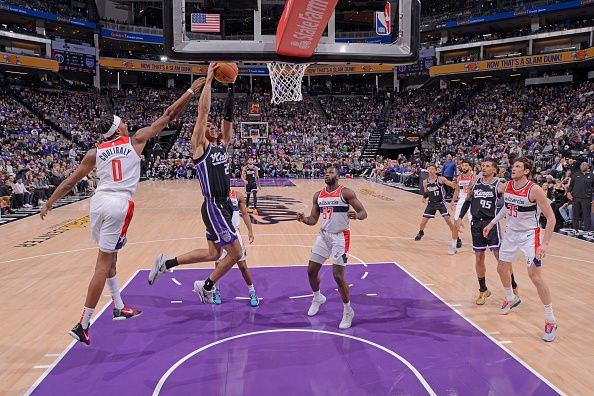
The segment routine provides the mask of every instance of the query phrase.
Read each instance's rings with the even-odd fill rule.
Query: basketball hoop
[[[267,63],[267,65],[272,85],[272,104],[278,104],[290,101],[302,101],[303,99],[301,89],[301,84],[305,71],[310,64],[296,64],[279,62]]]

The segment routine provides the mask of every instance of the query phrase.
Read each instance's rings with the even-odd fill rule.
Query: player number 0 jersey
[[[131,143],[129,136],[121,136],[116,139],[101,144],[97,147],[96,160],[97,173],[99,181],[96,193],[110,193],[122,195],[130,199],[135,192],[140,178],[140,158]]]
[[[345,187],[341,185],[335,190],[329,193],[325,187],[320,193],[317,202],[320,210],[321,226],[321,230],[331,233],[340,233],[349,229],[349,220],[348,216],[349,204],[345,202],[342,196],[342,191]]]

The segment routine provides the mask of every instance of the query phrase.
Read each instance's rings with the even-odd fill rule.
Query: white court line
[[[313,297],[313,294],[308,294],[308,295],[292,296],[289,297],[289,299],[298,299],[302,298]]]
[[[32,393],[57,365],[64,357],[75,345],[79,341],[73,340],[59,356],[54,363],[47,368],[47,369],[35,382],[27,391],[23,396],[30,396]],[[95,318],[89,325],[92,326],[96,319],[100,317],[104,312],[107,308],[111,306],[111,302],[108,302],[98,313]],[[123,291],[126,286],[131,282],[140,271],[141,270],[136,270],[132,275],[123,285],[120,291]]]
[[[351,288],[355,285],[352,284],[349,284],[348,287]],[[338,292],[338,289],[336,288],[337,289],[333,289]]]
[[[62,354],[47,354],[44,356],[49,357],[57,357],[61,355]]]
[[[513,342],[510,340],[502,340],[504,341],[499,341],[500,344],[510,344]]]
[[[167,370],[167,372],[161,377],[152,394],[154,396],[158,396],[163,386],[169,377],[178,367],[191,358],[212,347],[225,342],[249,336],[273,333],[292,332],[313,333],[324,334],[342,337],[368,344],[381,350],[396,358],[408,368],[416,377],[425,389],[429,395],[433,396],[437,395],[422,375],[410,362],[400,355],[393,351],[381,345],[366,339],[346,334],[322,330],[304,329],[273,329],[241,334],[221,339],[195,350],[179,360]]]
[[[451,304],[448,306],[453,307],[460,307],[463,305],[461,304]]]
[[[487,332],[488,335],[498,335],[501,333],[497,331],[493,331],[495,332]]]
[[[179,286],[181,285],[181,281],[180,283],[176,278],[171,278],[172,282]]]
[[[424,286],[433,286],[435,285],[431,283],[428,283],[424,284]]]
[[[35,369],[47,369],[51,367],[51,365],[37,365],[32,367]]]
[[[379,294],[375,293],[370,293],[366,294],[366,296],[376,296]]]
[[[181,300],[172,300],[171,303],[174,304],[178,304],[184,302]]]
[[[366,271],[361,278],[363,280],[364,278],[365,280],[368,275],[368,272]]]
[[[69,250],[24,257],[8,260],[0,261],[0,264],[3,264],[16,262],[65,254],[74,253],[90,250],[97,250],[96,246],[91,247]],[[126,243],[129,246],[144,244],[150,244],[162,242],[171,242],[185,240],[190,240],[205,239],[204,235],[195,237],[186,237],[133,242]],[[359,235],[351,235],[352,238],[371,238],[394,239],[409,240],[412,238],[406,237],[402,237],[379,235],[371,235],[361,234]],[[315,236],[318,234],[303,234],[299,233],[291,234],[285,234],[271,233],[269,234],[257,234],[260,236]],[[548,256],[586,263],[594,264],[594,261],[549,254]],[[253,247],[298,247],[311,248],[311,246],[297,245],[249,245]],[[365,266],[367,264],[355,256],[348,254],[350,256],[360,261]],[[430,240],[436,242],[451,242],[448,240]],[[586,241],[581,242],[590,243]]]
[[[456,313],[497,345],[532,373],[562,396],[566,394],[540,374],[514,353],[501,344],[493,337],[467,317],[460,311],[448,305],[448,303],[440,296],[430,289],[424,286],[422,282],[411,273],[399,264],[395,262],[393,263],[418,283],[423,286],[428,291],[446,305],[447,305]]]
[[[362,263],[364,267],[367,267],[367,263],[364,262],[364,261],[357,257],[349,253],[347,253],[347,255],[355,259],[356,260],[358,260],[361,265]]]
[[[252,299],[249,297],[238,296],[239,297],[235,297],[235,299],[242,300],[248,300]],[[263,300],[263,298],[258,297],[258,300]]]

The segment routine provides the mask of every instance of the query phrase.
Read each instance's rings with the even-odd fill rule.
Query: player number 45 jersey
[[[345,187],[341,185],[336,190],[329,192],[324,188],[320,193],[317,202],[320,210],[321,228],[323,230],[330,233],[340,233],[349,229],[349,220],[348,216],[349,204],[345,202],[342,196],[342,191]]]
[[[140,158],[131,143],[129,136],[121,136],[116,139],[101,144],[97,147],[96,162],[97,173],[99,181],[96,193],[109,193],[122,195],[130,199],[135,192],[140,178]]]

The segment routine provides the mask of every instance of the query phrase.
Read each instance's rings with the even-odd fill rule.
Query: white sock
[[[452,247],[455,248],[457,247],[457,240],[452,240]]]
[[[115,277],[105,279],[113,300],[114,305],[116,309],[122,309],[124,308],[124,304],[121,297],[119,289],[117,280],[117,276],[113,276]]]
[[[512,287],[506,288],[504,286],[505,293],[505,297],[508,302],[512,302],[515,298]]]
[[[321,294],[319,290],[317,291],[313,291],[313,295],[315,299],[319,299],[321,296]]]
[[[351,306],[350,301],[346,303],[344,303],[344,311],[348,311],[351,310]]]
[[[90,323],[90,319],[94,311],[94,308],[92,308],[84,307],[80,321],[81,325],[82,325],[83,329],[87,329],[89,327]]]
[[[248,285],[248,291],[250,292],[255,291],[255,289],[253,285],[252,283],[252,285]]]
[[[551,304],[545,305],[544,304],[545,313],[545,317],[547,322],[555,322],[555,317],[553,311],[552,302]]]

